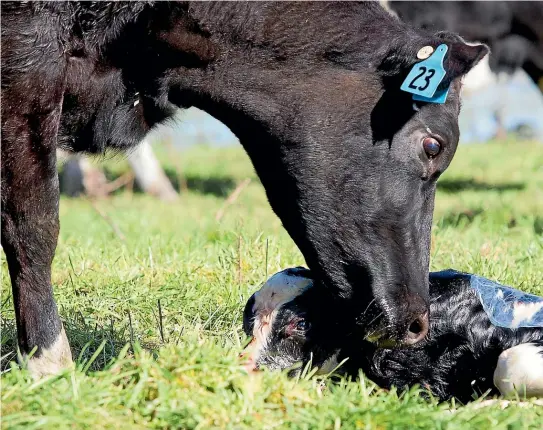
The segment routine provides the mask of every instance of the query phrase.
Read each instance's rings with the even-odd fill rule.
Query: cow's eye
[[[425,137],[422,141],[423,148],[426,154],[429,158],[433,158],[435,157],[440,153],[441,149],[441,143],[436,139],[432,137]]]

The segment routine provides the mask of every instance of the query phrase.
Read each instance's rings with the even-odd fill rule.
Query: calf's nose
[[[256,363],[255,356],[255,344],[256,342],[254,338],[253,338],[239,355],[238,357],[242,362],[243,367],[249,372],[254,372],[258,370]]]

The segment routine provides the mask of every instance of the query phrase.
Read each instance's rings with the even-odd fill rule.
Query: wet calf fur
[[[151,127],[172,117],[176,107],[199,107],[222,121],[237,135],[252,161],[272,207],[303,254],[321,286],[327,289],[346,326],[375,326],[374,336],[386,343],[416,343],[427,332],[429,246],[436,178],[448,167],[457,147],[460,80],[489,50],[483,45],[469,46],[455,34],[418,32],[390,15],[376,3],[306,2],[2,2],[2,238],[12,282],[19,346],[24,356],[36,347],[34,373],[49,373],[69,362],[70,353],[51,289],[51,266],[59,229],[55,149],[59,146],[69,150],[103,153],[107,148],[120,151],[135,146]],[[435,48],[444,42],[448,47],[445,82],[451,88],[445,105],[416,103],[399,87],[417,60],[417,52],[426,45]],[[39,357],[49,357],[45,366]]]
[[[345,331],[336,323],[341,317],[330,312],[328,293],[312,283],[310,270],[295,267],[276,274],[249,299],[244,312],[244,331],[253,338],[244,353],[245,363],[249,371],[264,367],[276,370],[289,369],[292,376],[298,373],[309,363],[319,369],[319,373],[331,372],[346,359],[336,372],[356,377],[360,371],[381,387],[411,387],[417,384],[429,390],[442,401],[454,397],[464,403],[485,392],[509,394],[516,388],[522,396],[525,384],[527,396],[543,396],[543,328],[528,328],[508,329],[492,325],[467,277],[460,275],[448,279],[430,272],[431,323],[427,339],[410,348],[382,349],[364,339],[358,334]]]

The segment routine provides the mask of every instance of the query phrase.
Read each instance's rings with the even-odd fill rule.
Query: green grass
[[[367,380],[322,385],[314,379],[289,380],[284,374],[264,372],[249,376],[240,368],[237,356],[246,340],[241,329],[242,310],[248,296],[272,273],[286,267],[303,264],[302,257],[267,204],[266,198],[247,158],[239,148],[219,149],[195,148],[175,158],[165,150],[161,152],[169,173],[181,172],[189,188],[175,204],[162,203],[140,194],[119,193],[96,204],[104,210],[127,238],[123,242],[86,199],[61,199],[61,234],[54,263],[55,294],[77,362],[77,369],[37,382],[13,365],[1,376],[2,428],[203,428],[451,428],[541,428],[543,407],[532,404],[501,407],[474,402],[466,406],[422,400],[416,388],[408,392],[383,391]],[[537,144],[509,143],[461,147],[451,166],[441,180],[436,202],[431,269],[453,268],[472,272],[543,295],[543,147]],[[14,358],[14,315],[5,259],[2,254],[2,354],[5,362]],[[248,176],[253,180],[218,223],[214,217],[235,185]],[[108,170],[113,176],[126,168],[123,159],[107,160]],[[159,318],[158,300],[163,312]]]

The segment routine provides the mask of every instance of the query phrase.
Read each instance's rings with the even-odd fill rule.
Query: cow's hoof
[[[35,379],[40,379],[46,376],[57,374],[64,370],[73,366],[72,356],[69,343],[64,328],[62,328],[61,332],[53,344],[48,348],[42,348],[40,352],[39,356],[34,355],[29,358],[25,356],[22,357],[24,365]]]
[[[528,343],[515,346],[502,352],[499,357],[493,380],[495,385],[504,396],[513,396],[517,394],[523,397],[543,397],[543,347],[534,343]]]

